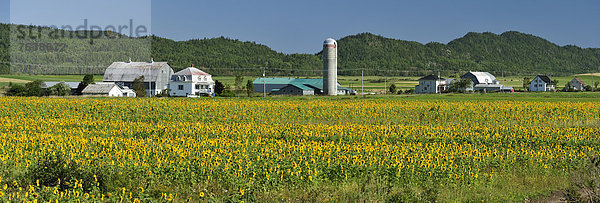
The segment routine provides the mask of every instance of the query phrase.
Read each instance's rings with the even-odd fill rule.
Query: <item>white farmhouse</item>
[[[102,83],[90,84],[81,92],[85,96],[89,96],[112,97],[136,97],[136,94],[131,89],[127,88],[122,88],[116,84],[111,82],[104,82]]]
[[[536,91],[540,92],[549,91],[555,91],[555,86],[554,82],[550,79],[550,77],[543,75],[538,75],[537,77],[532,80],[529,86],[529,91]]]
[[[418,94],[432,94],[441,93],[446,90],[448,90],[449,82],[449,81],[445,79],[435,75],[429,75],[419,79],[419,83],[420,84],[415,87],[415,93]]]
[[[204,95],[213,95],[214,91],[214,82],[211,75],[198,69],[193,67],[189,67],[176,73],[171,76],[171,80],[169,84],[170,96],[179,97],[194,97]]]

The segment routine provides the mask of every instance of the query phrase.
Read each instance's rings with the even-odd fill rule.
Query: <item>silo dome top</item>
[[[337,45],[337,43],[334,39],[330,38],[329,38],[324,41],[324,45]]]

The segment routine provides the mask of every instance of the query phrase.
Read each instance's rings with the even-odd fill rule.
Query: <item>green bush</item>
[[[236,97],[236,94],[232,91],[228,89],[224,90],[223,90],[221,94],[218,95],[221,97]]]
[[[70,86],[66,85],[66,84],[61,82],[47,89],[47,93],[48,95],[61,96],[68,96],[71,94],[71,90]]]
[[[103,188],[104,177],[103,173],[98,169],[84,169],[72,161],[68,161],[61,153],[49,153],[39,158],[36,163],[29,167],[29,169],[25,175],[27,180],[31,183],[39,183],[40,186],[49,187],[58,187],[58,189],[62,191],[81,187],[85,192],[89,192],[96,187]],[[81,185],[77,187],[76,183]]]

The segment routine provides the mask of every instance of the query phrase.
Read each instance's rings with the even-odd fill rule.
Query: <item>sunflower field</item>
[[[322,201],[340,201],[332,190],[355,182],[357,192],[378,190],[375,196],[390,195],[385,200],[426,201],[444,188],[458,188],[471,185],[492,185],[506,178],[505,174],[522,173],[546,177],[566,177],[580,166],[600,154],[600,102],[540,101],[423,101],[396,99],[366,99],[356,98],[332,100],[322,99],[184,99],[152,98],[139,99],[77,98],[22,98],[0,97],[0,200],[18,202],[53,202],[76,201],[138,202],[159,201],[191,202],[206,201],[300,201],[306,196],[316,195]],[[363,183],[374,183],[371,187]]]

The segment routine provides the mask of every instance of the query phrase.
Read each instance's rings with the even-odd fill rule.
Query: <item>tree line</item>
[[[592,72],[600,72],[600,48],[581,48],[573,45],[559,46],[540,37],[513,31],[509,31],[499,35],[492,33],[469,33],[462,37],[445,44],[434,42],[423,44],[416,42],[392,39],[368,33],[363,33],[342,38],[338,41],[339,75],[379,75],[420,76],[438,72],[443,75],[450,75],[463,71],[488,71],[496,74],[513,75],[527,75],[542,74],[558,76]],[[105,68],[115,61],[127,61],[130,57],[135,61],[148,61],[151,57],[156,61],[167,61],[176,71],[189,67],[193,64],[214,75],[223,76],[248,75],[261,75],[263,71],[272,76],[320,76],[322,72],[322,53],[308,54],[286,54],[278,52],[264,45],[222,37],[209,39],[194,39],[186,41],[176,41],[156,36],[137,38],[128,38],[117,35],[110,37],[103,36],[97,39],[65,38],[52,41],[66,44],[70,48],[60,53],[28,51],[18,47],[10,47],[22,45],[10,44],[11,34],[10,25],[0,24],[0,60],[5,62],[10,61],[9,52],[13,59],[25,64],[44,62],[43,66],[15,64],[11,66],[0,62],[0,73],[9,73],[10,69],[17,72],[29,72],[49,74],[102,74]],[[52,33],[51,29],[43,27],[43,33]],[[321,46],[320,42],[315,42],[315,46]]]

